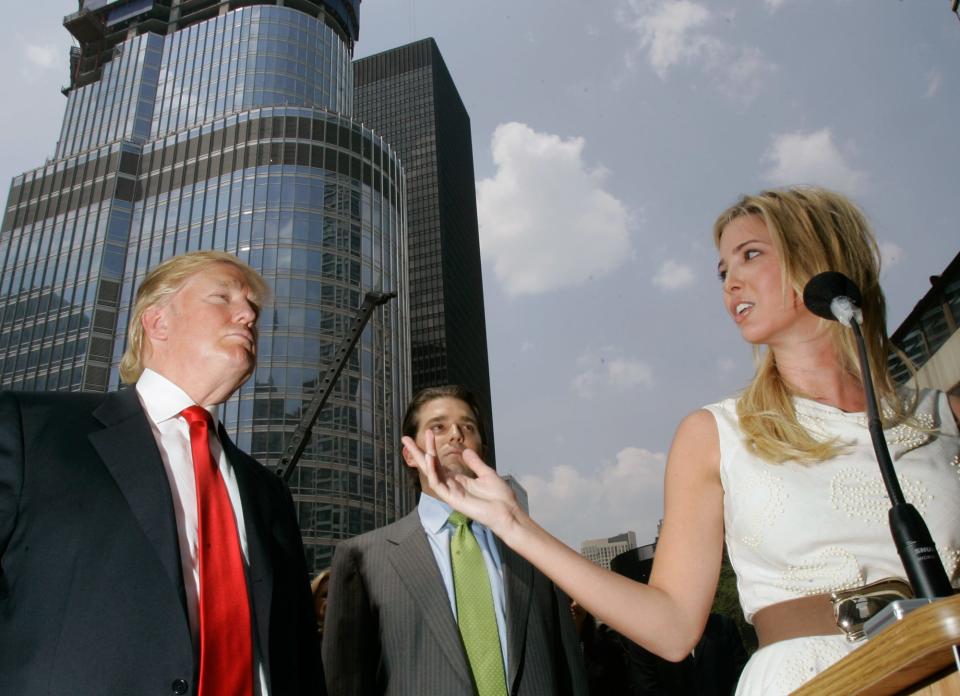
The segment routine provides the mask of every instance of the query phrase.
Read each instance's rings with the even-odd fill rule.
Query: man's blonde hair
[[[128,326],[127,347],[120,364],[120,379],[130,385],[138,380],[144,369],[143,360],[144,336],[142,321],[143,314],[148,308],[167,303],[181,288],[189,278],[211,265],[218,263],[230,264],[239,270],[252,291],[254,300],[261,304],[269,298],[269,288],[259,273],[233,255],[225,252],[208,250],[187,253],[168,259],[150,271],[139,286]]]

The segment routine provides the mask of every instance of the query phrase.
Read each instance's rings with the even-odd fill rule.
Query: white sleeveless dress
[[[717,420],[721,454],[720,471],[724,494],[725,538],[731,562],[737,576],[740,599],[747,622],[763,607],[798,597],[854,587],[892,576],[905,577],[892,540],[887,519],[889,503],[876,462],[864,413],[848,413],[800,397],[794,400],[798,421],[819,437],[836,437],[850,446],[842,455],[818,464],[769,464],[746,450],[739,427],[734,397],[705,407]],[[886,438],[904,494],[926,521],[952,583],[957,587],[960,577],[960,440],[946,395],[927,389],[919,394],[915,420],[923,429],[901,425],[886,431]],[[738,685],[737,696],[787,694],[858,646],[839,635],[781,641],[758,651],[750,658]]]

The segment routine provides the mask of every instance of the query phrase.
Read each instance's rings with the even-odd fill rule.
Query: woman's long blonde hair
[[[864,214],[855,204],[842,195],[818,187],[791,187],[745,196],[719,215],[714,225],[714,241],[717,246],[728,223],[742,216],[755,215],[765,223],[778,256],[785,294],[791,288],[802,298],[804,286],[814,275],[828,270],[841,272],[853,280],[862,292],[863,328],[869,363],[879,400],[883,406],[885,426],[902,421],[907,414],[887,367],[890,343],[886,333],[886,315],[885,300],[879,284],[879,249]],[[812,462],[828,459],[843,450],[842,442],[817,440],[798,422],[792,400],[793,395],[804,396],[787,384],[778,370],[772,351],[754,347],[757,372],[736,403],[739,421],[748,446],[761,458],[777,463],[789,460]],[[848,327],[824,320],[842,368],[862,381],[854,335]]]

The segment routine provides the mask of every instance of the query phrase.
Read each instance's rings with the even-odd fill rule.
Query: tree
[[[757,639],[756,634],[752,626],[746,622],[740,604],[736,577],[728,556],[726,547],[724,544],[722,563],[715,596],[711,612],[727,616],[735,621],[748,655],[753,653],[757,648]]]

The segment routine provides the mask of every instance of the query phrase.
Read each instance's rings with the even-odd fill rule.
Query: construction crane
[[[313,398],[303,413],[300,422],[288,441],[286,448],[279,461],[278,473],[284,482],[288,482],[304,450],[314,424],[329,397],[350,354],[360,337],[375,308],[398,296],[396,292],[383,292],[371,291],[366,294],[362,303],[358,309],[349,333],[343,340],[334,354],[334,358],[323,377]]]

